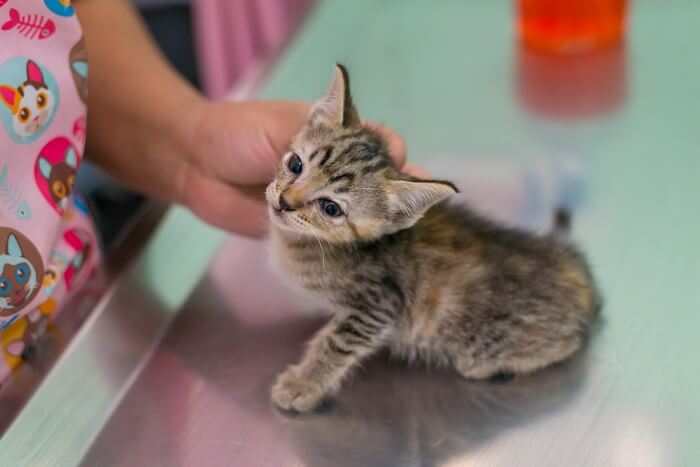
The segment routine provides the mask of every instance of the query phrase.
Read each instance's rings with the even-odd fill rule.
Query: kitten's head
[[[336,244],[370,241],[414,225],[430,207],[457,192],[456,188],[448,182],[429,180],[418,180],[403,175],[393,166],[385,143],[376,132],[363,126],[351,98],[348,75],[344,67],[338,64],[329,92],[313,106],[305,125],[292,141],[289,152],[283,156],[273,181],[267,188],[266,194],[272,224],[284,232],[319,239]]]
[[[25,257],[19,242],[15,235],[11,234],[7,238],[7,243],[4,247],[5,253],[0,253],[0,314],[6,311],[18,311],[30,301],[37,286],[37,274],[31,262]]]
[[[38,160],[39,171],[48,184],[49,189],[53,200],[60,209],[65,210],[67,207],[68,200],[73,188],[78,166],[78,158],[73,148],[69,146],[66,150],[63,161],[51,164],[46,157],[40,156]]]
[[[0,100],[12,111],[12,126],[19,137],[30,136],[38,132],[49,121],[56,105],[56,99],[46,83],[43,73],[37,64],[29,59],[26,70],[27,79],[16,88],[7,84],[0,85]]]
[[[37,64],[30,60],[26,64],[26,80],[16,88],[7,84],[0,85],[0,100],[9,108],[13,115],[12,122],[14,131],[21,137],[26,137],[36,134],[47,123],[54,111],[56,100],[52,92],[46,84],[43,73]]]

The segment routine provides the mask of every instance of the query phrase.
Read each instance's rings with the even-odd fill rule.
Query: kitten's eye
[[[56,182],[52,183],[51,188],[53,192],[57,197],[62,198],[66,196],[66,188],[63,182],[59,181],[54,181]]]
[[[15,278],[16,282],[20,283],[24,283],[28,280],[30,273],[28,266],[24,264],[20,264],[17,268],[15,272]]]
[[[0,278],[0,296],[7,296],[10,292],[12,288],[12,284],[9,280],[4,278]]]
[[[298,155],[294,153],[289,159],[287,163],[287,167],[292,173],[296,175],[300,175],[303,169],[303,165],[301,160]]]
[[[322,210],[327,216],[331,217],[335,217],[342,216],[343,212],[336,202],[326,199],[320,199],[319,203]]]
[[[42,92],[37,95],[37,100],[36,98],[38,108],[43,108],[46,104],[46,95]]]
[[[18,114],[18,118],[21,123],[26,123],[29,119],[31,115],[31,113],[29,109],[25,107],[24,107],[19,110]]]

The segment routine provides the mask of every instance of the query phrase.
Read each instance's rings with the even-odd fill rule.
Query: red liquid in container
[[[627,0],[516,0],[517,25],[521,39],[528,47],[544,52],[560,54],[574,54],[600,50],[618,42],[621,38],[624,30],[627,6]]]

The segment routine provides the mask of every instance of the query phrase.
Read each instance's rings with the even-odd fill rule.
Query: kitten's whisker
[[[316,233],[311,230],[312,235],[315,237],[318,243],[322,253],[322,273],[325,274],[325,253],[320,240]]]

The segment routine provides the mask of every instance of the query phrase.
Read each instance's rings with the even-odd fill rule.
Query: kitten
[[[38,161],[39,171],[46,180],[53,200],[61,211],[65,211],[68,205],[69,197],[72,191],[78,166],[78,158],[73,148],[69,147],[66,152],[63,160],[53,165],[45,158],[40,156]]]
[[[465,378],[483,379],[498,375],[530,372],[567,358],[579,349],[598,313],[599,302],[590,272],[581,254],[554,235],[541,237],[519,230],[502,228],[466,209],[441,202],[458,191],[453,184],[444,181],[412,179],[398,172],[392,165],[384,142],[370,129],[363,127],[353,104],[346,70],[338,65],[329,93],[313,107],[306,124],[294,139],[266,192],[272,226],[273,259],[286,277],[328,303],[334,314],[322,330],[311,340],[300,363],[281,373],[272,389],[272,401],[283,410],[308,411],[337,389],[350,370],[384,345],[410,359],[419,358],[450,365]]]
[[[19,241],[14,234],[9,234],[7,238],[7,243],[5,246],[5,253],[0,253],[0,316],[12,314],[24,307],[33,295],[32,293],[38,285],[37,274],[30,260],[24,257]]]
[[[0,99],[10,110],[13,116],[12,121],[14,130],[19,137],[27,137],[35,134],[46,124],[53,113],[56,99],[46,83],[42,71],[34,61],[28,60],[26,67],[26,80],[16,88],[10,85],[0,84]]]

